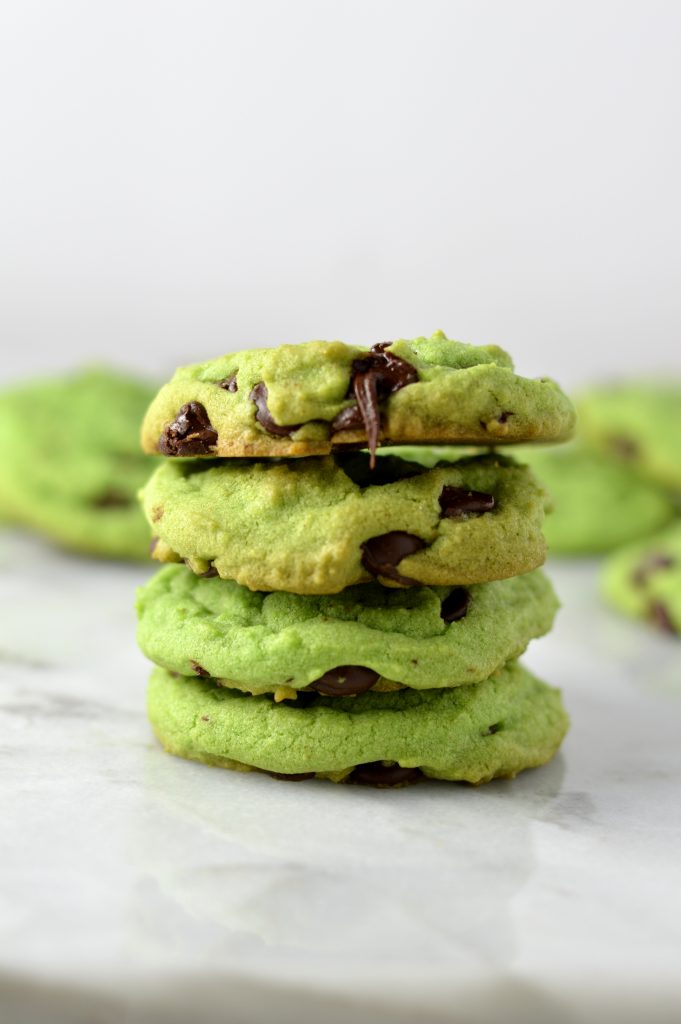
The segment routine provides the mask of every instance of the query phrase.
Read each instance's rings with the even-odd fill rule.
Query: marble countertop
[[[667,1022],[681,1018],[681,644],[613,616],[598,603],[593,563],[550,566],[564,605],[553,635],[532,645],[526,663],[562,688],[574,724],[561,754],[545,768],[479,789],[432,783],[397,792],[309,783],[286,784],[262,775],[238,775],[180,761],[163,754],[150,734],[143,709],[147,666],[134,645],[133,591],[151,570],[71,558],[12,531],[0,534],[0,806],[2,811],[0,905],[0,1017],[4,1024],[247,1022],[431,1022],[572,1024],[584,1021]]]

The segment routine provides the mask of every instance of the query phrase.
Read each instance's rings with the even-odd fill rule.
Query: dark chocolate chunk
[[[293,433],[300,428],[301,424],[296,424],[285,426],[281,426],[275,422],[270,413],[267,405],[268,391],[264,382],[259,382],[253,388],[249,396],[250,400],[256,405],[256,421],[269,433],[275,436],[289,437]]]
[[[372,687],[379,677],[379,673],[364,666],[348,665],[338,667],[328,671],[319,678],[311,683],[310,687],[320,693],[334,697],[358,695],[367,691]]]
[[[632,574],[631,579],[633,584],[638,587],[646,586],[649,576],[662,569],[671,568],[674,564],[674,559],[670,556],[659,553],[653,553],[645,558]]]
[[[164,508],[161,506],[157,506],[152,509],[151,518],[152,522],[158,522],[163,516],[164,512]]]
[[[296,782],[303,781],[314,778],[315,774],[314,772],[309,772],[293,774],[287,774],[269,771],[265,773],[271,777],[279,780]]]
[[[190,665],[192,669],[197,675],[205,678],[210,677],[210,673],[206,670],[197,662],[193,660],[190,660]]]
[[[344,453],[336,452],[334,458],[337,465],[350,479],[360,487],[381,486],[420,475],[428,471],[425,466],[391,455],[382,456],[377,461],[375,470],[370,468],[370,457],[366,452],[358,451]]]
[[[350,776],[350,781],[364,785],[369,785],[384,788],[410,784],[422,778],[423,774],[419,768],[402,767],[398,765],[385,765],[380,761],[359,765],[353,770]]]
[[[466,518],[471,515],[479,515],[492,510],[495,506],[495,499],[493,495],[454,486],[445,485],[439,497],[439,502],[441,510],[441,518]]]
[[[462,587],[456,587],[450,593],[442,602],[440,615],[446,623],[451,623],[463,619],[467,613],[470,601],[470,595],[466,588]]]
[[[498,722],[490,725],[481,735],[491,735],[501,731],[502,727],[502,722]]]
[[[132,504],[130,496],[119,491],[114,488],[110,488],[101,495],[92,500],[92,505],[97,508],[119,508],[128,507]]]
[[[370,462],[372,470],[375,465],[375,456],[380,430],[380,421],[379,402],[404,387],[418,381],[418,372],[413,366],[404,360],[386,351],[391,342],[375,344],[367,355],[354,360],[351,366],[351,378],[350,393],[355,398],[357,405],[339,413],[331,424],[331,433],[346,429],[355,429],[363,424],[366,434],[371,457]]]
[[[234,374],[228,378],[216,382],[217,386],[232,393],[238,392],[238,386],[236,376],[236,374]]]
[[[500,415],[497,418],[497,423],[503,424],[507,423],[508,419],[514,414],[509,411],[502,411]]]
[[[426,543],[420,538],[404,531],[394,531],[372,538],[361,544],[362,554],[362,566],[373,575],[391,579],[406,586],[419,585],[417,581],[399,574],[396,567],[403,558],[426,547]]]
[[[676,636],[679,632],[671,618],[667,608],[660,600],[655,600],[650,603],[649,610],[650,621],[658,628],[663,631]]]
[[[214,447],[217,442],[217,433],[212,426],[204,406],[197,402],[191,402],[181,407],[176,419],[165,428],[159,440],[158,446],[161,453],[167,456],[191,456],[211,454]]]

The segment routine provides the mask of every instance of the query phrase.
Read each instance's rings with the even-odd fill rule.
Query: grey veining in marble
[[[526,660],[539,674],[561,686],[574,724],[560,756],[544,769],[478,789],[433,783],[395,792],[307,783],[285,784],[260,775],[239,775],[178,761],[160,752],[143,715],[147,666],[134,645],[133,592],[149,570],[71,558],[12,531],[0,534],[0,808],[2,815],[2,879],[0,883],[0,1009],[3,1022],[198,1021],[356,1021],[577,1022],[599,1019],[671,1021],[681,1016],[681,800],[681,645],[609,614],[597,601],[593,564],[554,565],[553,571],[564,605],[555,633],[532,647]]]

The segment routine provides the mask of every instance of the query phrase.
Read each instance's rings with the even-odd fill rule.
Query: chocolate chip
[[[271,777],[279,780],[295,782],[308,780],[315,777],[315,772],[309,772],[293,774],[287,774],[269,771],[265,773]]]
[[[650,575],[662,569],[671,568],[674,564],[674,559],[670,556],[659,553],[653,553],[646,557],[635,570],[632,574],[631,579],[633,584],[638,587],[645,586]]]
[[[289,437],[303,424],[296,424],[285,426],[278,425],[272,417],[267,406],[268,390],[264,382],[259,382],[253,388],[249,396],[250,400],[256,405],[256,421],[269,433],[275,436]]]
[[[679,632],[671,618],[667,608],[661,601],[657,600],[650,603],[649,610],[650,621],[658,628],[663,631],[676,636]]]
[[[490,735],[494,734],[502,730],[502,723],[498,722],[489,726],[482,734],[483,736]]]
[[[613,454],[623,459],[632,460],[636,458],[639,454],[639,449],[638,445],[633,439],[620,435],[609,437],[607,443]]]
[[[191,402],[181,407],[176,419],[165,428],[159,440],[158,446],[161,453],[167,456],[189,456],[202,455],[211,453],[217,441],[217,433],[212,426],[204,406],[197,402]]]
[[[210,717],[207,715],[202,715],[201,718],[202,721],[208,722],[210,721]]]
[[[217,386],[232,393],[238,392],[238,386],[236,377],[236,373],[228,378],[216,382]]]
[[[351,380],[350,391],[357,404],[339,413],[331,424],[331,433],[356,428],[363,424],[366,434],[371,457],[370,463],[372,470],[376,465],[375,456],[380,430],[380,421],[379,402],[404,387],[418,381],[418,372],[413,366],[404,360],[386,351],[392,342],[382,342],[373,346],[369,353],[353,361],[351,365]]]
[[[92,500],[93,507],[100,508],[119,508],[128,507],[132,504],[130,496],[113,488],[106,491],[101,495]]]
[[[479,515],[492,510],[495,506],[495,499],[493,495],[470,490],[464,488],[445,485],[439,497],[439,502],[441,510],[440,518],[453,518],[462,519],[472,515]]]
[[[353,770],[349,778],[352,782],[364,785],[368,785],[385,788],[410,784],[422,778],[423,774],[419,768],[402,767],[398,765],[385,765],[380,761],[359,765]]]
[[[213,564],[209,569],[202,573],[195,574],[200,578],[203,579],[213,578],[218,576],[218,571]]]
[[[152,509],[151,518],[152,522],[158,522],[162,517],[164,513],[164,510],[162,506],[157,506]]]
[[[401,575],[397,571],[397,566],[403,558],[424,548],[426,544],[421,538],[403,531],[394,531],[372,538],[362,544],[362,566],[373,575],[391,579],[406,586],[418,585],[418,581]]]
[[[467,613],[470,601],[470,596],[468,591],[463,587],[456,587],[450,593],[442,602],[440,614],[443,620],[447,623],[451,623],[463,619]]]
[[[511,411],[502,411],[500,415],[498,416],[496,420],[498,424],[505,424],[508,420],[513,414]]]
[[[322,694],[335,697],[359,695],[369,690],[379,678],[379,673],[363,666],[347,665],[330,670],[310,684],[311,688]]]
[[[428,471],[425,466],[395,456],[387,455],[377,460],[375,469],[370,469],[370,456],[365,452],[356,451],[345,453],[335,453],[334,459],[339,468],[355,483],[360,487],[377,486],[382,486],[420,475]]]
[[[190,665],[192,669],[198,676],[205,677],[210,677],[210,673],[206,670],[196,661],[190,660]]]

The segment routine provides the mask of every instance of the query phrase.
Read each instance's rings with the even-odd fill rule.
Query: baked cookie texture
[[[551,583],[540,570],[506,580],[464,587],[389,589],[373,583],[349,588],[334,596],[303,596],[283,592],[257,593],[229,580],[199,578],[181,564],[163,567],[138,593],[138,643],[144,654],[157,664],[185,676],[217,677],[228,687],[254,693],[274,693],[275,700],[295,698],[299,690],[342,695],[370,690],[383,691],[406,687],[422,690],[451,687],[480,682],[523,652],[530,640],[550,631],[558,605]]]
[[[5,392],[0,403],[0,512],[4,520],[29,527],[65,547],[81,552],[110,558],[142,559],[148,556],[150,531],[138,506],[137,493],[149,474],[151,462],[139,453],[138,427],[153,390],[143,383],[110,370],[92,368],[61,378],[21,385]]]
[[[664,381],[627,382],[591,389],[577,399],[581,432],[589,444],[625,463],[642,476],[674,492],[681,492],[681,378]]]
[[[663,632],[677,637],[681,637],[681,520],[660,533],[644,541],[625,547],[609,556],[603,568],[601,580],[604,598],[612,607],[628,616],[646,621]]]
[[[334,449],[395,444],[449,443],[482,445],[532,441],[559,441],[571,436],[575,416],[572,404],[555,383],[547,379],[530,380],[514,373],[511,357],[497,346],[473,346],[448,339],[441,331],[431,337],[377,344],[369,351],[339,342],[318,341],[235,353],[207,362],[180,368],[154,399],[143,422],[142,441],[145,452],[176,456],[285,457],[327,455]]]
[[[631,468],[607,455],[575,445],[562,448],[528,448],[513,450],[518,461],[527,463],[549,493],[553,510],[544,523],[544,532],[550,553],[572,555],[604,553],[660,530],[678,514],[675,504],[663,488],[637,475]]]
[[[532,570],[543,562],[546,548],[542,532],[546,495],[527,468],[495,454],[440,465],[430,470],[397,458],[379,460],[375,470],[368,470],[366,454],[356,453],[342,456],[279,461],[224,460],[216,461],[164,460],[145,487],[142,496],[144,511],[158,540],[153,556],[161,561],[185,560],[196,573],[215,572],[255,590],[281,590],[301,594],[332,594],[354,584],[377,579],[388,586],[469,584],[505,578]]]
[[[422,776],[478,784],[498,777],[511,778],[524,769],[541,765],[555,755],[569,724],[558,693],[513,662],[483,682],[458,688],[420,691],[409,689],[391,693],[367,693],[357,697],[329,698],[315,694],[313,703],[303,707],[220,687],[214,681],[184,678],[157,667],[151,677],[148,693],[148,713],[155,734],[168,752],[193,760],[239,770],[255,769],[291,778],[323,777],[335,781],[367,782],[376,785],[406,784]]]

